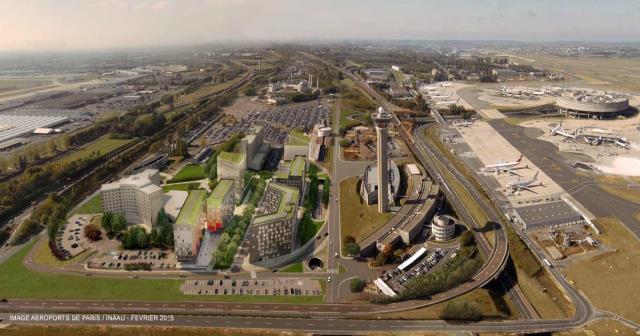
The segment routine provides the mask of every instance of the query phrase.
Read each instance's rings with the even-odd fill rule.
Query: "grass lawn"
[[[200,189],[200,183],[178,183],[176,184],[171,184],[162,186],[163,192],[167,192],[171,190],[189,191],[192,190],[196,189]]]
[[[103,212],[102,201],[100,193],[97,193],[91,198],[87,201],[74,212],[76,214],[92,214],[101,213]]]
[[[452,300],[449,302],[473,302],[479,307],[482,314],[485,318],[509,319],[514,317],[502,297],[493,293],[489,290],[483,288],[479,288]],[[440,315],[448,302],[443,302],[431,306],[403,312],[380,314],[373,315],[375,318],[386,319],[419,320],[433,320],[440,319]]]
[[[199,180],[204,178],[204,166],[200,165],[187,164],[171,179],[166,183],[172,183],[185,182]]]
[[[338,267],[339,273],[344,273],[348,270],[341,264],[338,264]]]
[[[77,263],[89,257],[91,253],[89,251],[85,251],[80,254],[72,259],[68,260],[61,260],[55,257],[52,253],[50,248],[46,242],[45,242],[34,247],[35,248],[34,255],[34,261],[38,264],[46,266],[55,267],[68,267]]]
[[[307,221],[303,219],[300,223],[300,228],[299,232],[300,236],[299,238],[301,246],[306,243],[310,240],[313,239],[324,223],[324,220],[314,220],[312,219]]]
[[[393,213],[380,214],[377,209],[377,205],[368,206],[361,198],[357,189],[358,177],[351,177],[344,180],[340,183],[340,214],[341,236],[342,241],[344,241],[344,237],[349,236],[354,237],[357,243],[385,224],[393,215]]]
[[[92,155],[92,153],[99,153],[100,155],[104,155],[113,151],[135,140],[136,139],[110,139],[108,134],[74,151],[69,154],[62,157],[56,162],[65,163],[79,160],[84,159]]]
[[[287,267],[286,268],[279,271],[279,272],[290,273],[303,273],[303,271],[304,271],[302,262],[297,262],[299,263],[292,264]]]
[[[248,296],[244,295],[208,296],[184,295],[179,289],[185,280],[161,279],[124,279],[89,277],[71,275],[36,272],[28,269],[23,265],[22,261],[33,246],[33,241],[0,265],[0,297],[13,298],[54,299],[118,299],[158,301],[180,301],[184,300],[199,301],[230,302],[265,302],[311,304],[318,304],[323,302],[323,296]]]
[[[637,289],[637,285],[640,281],[640,242],[615,218],[596,218],[595,223],[603,234],[594,236],[605,245],[615,249],[616,251],[576,262],[564,271],[568,279],[572,281],[578,289],[582,290],[597,307],[617,313],[625,317],[636,321],[640,321],[640,293]]]

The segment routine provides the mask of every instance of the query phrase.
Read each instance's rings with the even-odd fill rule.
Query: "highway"
[[[435,180],[441,183],[441,188],[463,220],[478,230],[478,225],[443,176],[450,175],[469,190],[471,195],[483,208],[492,221],[496,223],[491,230],[496,234],[493,247],[482,233],[478,235],[478,245],[488,262],[472,280],[449,291],[421,300],[414,300],[386,305],[360,304],[324,304],[318,305],[230,303],[202,301],[180,302],[154,302],[103,300],[34,300],[10,299],[6,302],[0,302],[0,317],[9,323],[48,324],[105,324],[104,320],[59,322],[12,321],[6,312],[43,312],[111,314],[123,314],[126,320],[116,323],[120,325],[134,325],[257,328],[340,334],[369,333],[373,331],[441,331],[504,332],[518,333],[559,331],[578,327],[598,316],[586,301],[562,276],[556,269],[548,269],[575,306],[575,314],[572,318],[553,320],[530,319],[466,323],[450,323],[445,321],[373,320],[366,319],[370,314],[413,309],[448,300],[482,286],[499,276],[508,258],[508,242],[506,233],[500,224],[500,217],[486,202],[478,190],[469,183],[446,161],[446,157],[435,152],[426,145],[423,132],[419,129],[411,136],[400,125],[396,117],[401,134],[422,165],[426,168]],[[338,270],[337,261],[356,266],[355,261],[333,258],[333,254],[339,252],[339,212],[333,198],[326,232],[334,243],[329,249],[328,269],[330,273]],[[340,294],[338,279],[347,278],[351,272],[342,275],[335,273],[336,280],[327,287],[327,302],[334,302]],[[339,166],[342,162],[339,156],[334,158],[332,196],[338,195],[340,177],[343,173]],[[172,314],[172,320],[160,322],[137,319],[132,314]],[[519,310],[525,311],[529,308],[519,298],[522,292],[509,291],[509,296]],[[380,104],[391,112],[399,110],[385,101],[379,99]],[[506,278],[503,282],[507,288],[518,288]],[[360,81],[355,82],[366,90],[369,86]]]

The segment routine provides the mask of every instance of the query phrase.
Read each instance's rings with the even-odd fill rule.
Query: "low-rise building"
[[[137,174],[126,177],[118,181],[101,185],[101,194],[104,211],[123,215],[130,224],[141,224],[149,231],[155,223],[159,212],[162,207],[162,188],[159,187],[160,181],[159,171],[154,169],[148,169]]]
[[[368,205],[376,204],[378,201],[378,170],[377,165],[374,163],[366,167],[360,189],[361,195]],[[398,193],[401,179],[398,166],[393,160],[388,160],[388,190],[387,194],[389,203],[394,203]]]
[[[214,232],[225,227],[227,222],[233,215],[235,204],[235,192],[233,186],[233,180],[225,179],[221,179],[217,184],[207,199],[207,230]]]
[[[291,253],[297,245],[298,217],[298,204],[300,195],[297,189],[286,186],[275,182],[270,182],[266,189],[258,209],[258,213],[254,218],[252,223],[248,229],[246,236],[249,241],[249,261],[253,263],[266,261],[275,258]]]

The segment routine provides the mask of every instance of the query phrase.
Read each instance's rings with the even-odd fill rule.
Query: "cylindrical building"
[[[570,115],[601,119],[602,118],[613,118],[618,114],[629,110],[629,99],[625,94],[584,89],[572,89],[564,92],[557,100],[556,105],[560,113]]]
[[[451,217],[447,216],[438,215],[434,217],[432,223],[432,228],[431,228],[433,236],[436,241],[447,241],[453,239],[455,234],[455,221]]]

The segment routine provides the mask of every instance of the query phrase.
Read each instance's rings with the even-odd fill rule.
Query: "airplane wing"
[[[535,194],[539,194],[533,190],[529,187],[525,186],[520,186],[519,189],[523,189],[531,192]]]

